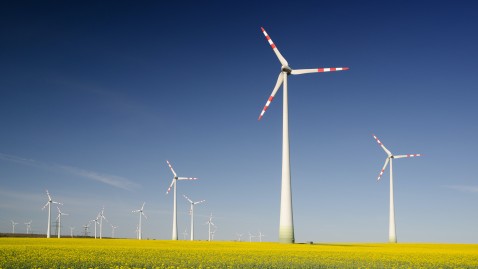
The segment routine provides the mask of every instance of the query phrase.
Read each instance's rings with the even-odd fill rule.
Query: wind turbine
[[[62,205],[62,203],[57,202],[53,201],[47,189],[46,192],[48,197],[48,201],[42,209],[43,211],[48,205],[48,217],[47,234],[47,238],[50,238],[51,234],[51,204],[57,204]]]
[[[12,234],[15,234],[15,226],[20,223],[17,223],[12,220],[11,219],[12,227]]]
[[[379,145],[380,145],[387,155],[384,165],[377,179],[377,182],[381,178],[389,162],[390,164],[390,200],[389,223],[389,243],[395,243],[397,242],[395,222],[394,198],[393,183],[393,167],[392,165],[393,159],[405,158],[414,157],[418,157],[422,155],[420,154],[394,155],[387,149],[375,135],[372,135]]]
[[[236,234],[238,237],[238,242],[241,242],[241,237],[242,239],[243,234],[236,233],[238,234]]]
[[[23,223],[26,225],[26,232],[28,235],[31,230],[31,226],[32,220],[28,221],[30,222]]]
[[[64,215],[69,215],[60,211],[62,210],[59,209],[59,207],[57,207],[58,211],[58,218],[57,216],[58,224],[58,238],[60,238],[61,230],[61,216]]]
[[[95,230],[95,237],[93,238],[97,239],[97,224],[99,223],[98,218],[99,220],[99,215],[95,218],[97,219],[90,220],[90,224],[92,222],[94,222]]]
[[[75,228],[76,227],[71,227],[70,225],[70,235],[72,239],[73,237],[73,231]]]
[[[187,229],[186,227],[183,233],[182,232],[183,236],[183,240],[186,240],[187,234],[188,236]]]
[[[252,238],[254,237],[249,231],[249,242],[252,242]]]
[[[208,224],[208,241],[211,241],[211,224],[212,226],[216,225],[212,222],[212,212],[211,214],[208,221],[205,223]]]
[[[265,30],[261,28],[263,33],[279,60],[282,66],[281,71],[271,95],[267,101],[258,119],[259,121],[261,119],[268,108],[279,88],[283,83],[283,109],[282,160],[282,172],[281,195],[280,220],[279,235],[279,241],[283,243],[295,243],[293,222],[292,203],[290,166],[289,142],[288,107],[288,98],[287,77],[290,75],[297,75],[311,73],[316,73],[337,71],[348,70],[348,67],[325,68],[303,69],[299,69],[293,70],[289,65],[285,58],[281,54]]]
[[[167,194],[168,194],[173,186],[174,186],[174,192],[173,190],[174,195],[173,210],[173,221],[172,236],[172,240],[178,240],[177,223],[177,212],[176,185],[176,181],[179,180],[197,180],[197,178],[179,177],[177,175],[169,162],[170,161],[166,161],[174,176],[170,185],[166,193]]]
[[[112,231],[112,238],[114,238],[115,229],[116,229],[120,226],[115,226],[111,225]]]
[[[191,239],[189,240],[193,241],[194,239],[194,206],[201,203],[205,202],[205,200],[201,200],[201,201],[194,202],[185,195],[183,195],[185,199],[186,198],[189,201],[190,205],[191,224]]]
[[[102,222],[104,218],[107,222],[107,220],[104,216],[104,207],[103,207],[98,216],[99,218],[100,235],[100,239],[102,239]]]
[[[261,243],[262,241],[262,237],[266,236],[260,231],[259,230],[259,235],[256,237],[259,237],[260,241]]]
[[[147,220],[147,216],[145,215],[143,211],[145,203],[146,202],[144,202],[141,208],[142,209],[131,211],[134,213],[139,212],[139,223],[138,228],[139,226],[138,231],[138,239],[141,240],[142,238],[142,229],[141,231],[142,225],[142,216],[144,216]]]

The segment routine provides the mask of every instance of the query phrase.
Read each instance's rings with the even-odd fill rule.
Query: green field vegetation
[[[272,243],[181,241],[140,240],[113,239],[107,240],[57,238],[0,238],[0,268],[478,268],[478,244],[382,244],[360,243],[330,244],[286,244]]]

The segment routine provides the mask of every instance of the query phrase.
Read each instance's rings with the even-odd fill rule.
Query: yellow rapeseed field
[[[454,244],[381,244],[359,243],[329,244],[295,244],[232,242],[179,241],[108,239],[68,239],[0,238],[0,268],[115,268],[119,269],[134,268],[478,268],[478,245]]]

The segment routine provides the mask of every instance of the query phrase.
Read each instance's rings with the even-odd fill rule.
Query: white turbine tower
[[[397,242],[395,222],[394,198],[393,183],[393,159],[416,157],[421,156],[421,154],[394,155],[387,149],[375,135],[372,135],[377,142],[382,148],[388,156],[387,157],[384,165],[377,179],[377,182],[381,178],[389,162],[390,164],[390,172],[389,170],[390,178],[390,195],[389,228],[389,243],[395,243]]]
[[[47,234],[47,238],[50,238],[51,234],[51,204],[57,204],[62,205],[62,203],[57,202],[53,201],[47,189],[46,192],[48,197],[48,201],[42,209],[43,211],[48,205],[48,217]]]
[[[194,239],[194,206],[201,203],[205,202],[205,200],[201,200],[201,201],[194,202],[185,195],[183,195],[189,202],[190,203],[190,207],[191,223],[191,235],[190,240],[193,241]]]
[[[142,238],[142,216],[144,216],[147,220],[147,216],[146,216],[143,211],[145,203],[146,202],[144,202],[141,208],[142,209],[131,211],[134,213],[139,212],[139,217],[138,234],[138,239],[141,240]]]
[[[212,222],[212,212],[211,214],[208,221],[205,223],[208,224],[208,241],[211,241],[211,225],[214,226],[216,225]]]
[[[70,225],[70,237],[73,238],[73,231],[75,228],[76,227],[71,227]]]
[[[197,180],[197,178],[179,177],[177,175],[168,160],[167,163],[172,172],[174,176],[170,185],[166,193],[167,194],[169,193],[172,187],[174,187],[174,192],[173,190],[174,195],[173,208],[173,219],[172,236],[172,240],[178,240],[177,223],[177,209],[176,188],[176,181],[179,180]]]
[[[30,222],[23,223],[26,225],[26,233],[29,234],[31,230],[31,226],[32,220],[28,221]]]
[[[107,222],[107,220],[104,216],[104,206],[101,211],[100,211],[97,220],[99,217],[100,236],[99,234],[100,239],[102,239],[102,223],[104,218]]]
[[[90,220],[90,222],[94,222],[95,237],[93,238],[97,239],[97,224],[99,223],[98,218],[99,220],[99,215],[95,218],[97,219]]]
[[[289,145],[288,109],[288,98],[287,77],[290,75],[297,75],[311,73],[316,73],[336,71],[348,70],[348,67],[325,68],[303,69],[299,69],[293,70],[285,59],[281,54],[265,30],[261,28],[263,33],[279,60],[282,66],[277,82],[259,117],[259,121],[261,119],[268,108],[279,88],[283,83],[283,116],[282,167],[281,199],[280,216],[279,241],[283,243],[295,243],[294,233],[292,204],[291,181]]]
[[[20,223],[17,223],[12,220],[11,219],[12,227],[12,234],[15,234],[15,226]]]
[[[114,238],[115,230],[120,226],[115,226],[111,225],[112,231],[112,238]]]
[[[57,215],[58,225],[58,238],[62,237],[60,236],[61,232],[61,216],[64,215],[69,215],[60,211],[62,210],[59,209],[59,207],[57,207],[58,211],[58,217]]]

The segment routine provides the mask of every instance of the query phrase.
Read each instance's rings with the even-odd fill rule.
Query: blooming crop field
[[[0,268],[168,268],[478,268],[478,245],[452,244],[381,244],[359,243],[331,244],[293,244],[234,242],[175,241],[108,239],[92,239],[0,238]]]

